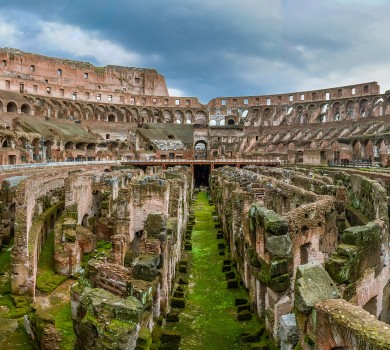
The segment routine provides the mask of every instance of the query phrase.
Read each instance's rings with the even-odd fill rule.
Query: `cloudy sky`
[[[390,88],[390,0],[77,0],[19,0],[0,2],[0,46],[17,48],[46,55],[87,61],[100,66],[110,64],[156,68],[166,79],[171,96],[196,96],[204,103],[217,96],[263,95],[307,90],[372,81],[378,81],[383,92]]]

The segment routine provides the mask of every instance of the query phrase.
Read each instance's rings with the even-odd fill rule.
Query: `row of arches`
[[[244,111],[247,116],[243,118],[245,125],[250,126],[294,125],[299,124],[324,123],[326,122],[348,120],[354,121],[361,118],[374,117],[378,117],[390,114],[390,96],[379,95],[371,98],[367,98],[330,101],[319,103],[313,103],[299,104],[292,106],[272,106],[264,108],[255,107]]]
[[[199,109],[195,110],[189,109],[151,108],[142,107],[109,105],[77,102],[70,100],[63,100],[51,98],[46,99],[38,97],[24,96],[30,103],[19,104],[14,101],[3,102],[0,98],[0,108],[7,112],[14,113],[32,114],[39,116],[79,120],[88,120],[112,122],[136,123],[140,124],[145,123],[166,123],[189,124],[208,124],[208,115],[206,110]]]
[[[7,102],[9,103],[4,103],[4,102],[0,100],[0,110],[3,111],[10,113],[19,113],[30,115],[32,110],[31,106],[27,103],[19,103],[12,101]]]

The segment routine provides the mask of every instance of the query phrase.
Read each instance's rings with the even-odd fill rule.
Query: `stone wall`
[[[377,182],[360,175],[349,175],[335,172],[324,175],[323,170],[285,169],[281,170],[250,166],[245,169],[225,168],[213,170],[210,179],[210,188],[225,235],[230,246],[231,258],[235,261],[243,283],[248,289],[253,310],[265,319],[266,326],[277,342],[281,341],[282,349],[292,349],[298,341],[304,349],[332,349],[312,346],[316,341],[307,331],[308,315],[319,301],[340,296],[351,303],[363,308],[378,318],[388,319],[388,304],[384,298],[388,294],[387,283],[389,274],[388,267],[388,222],[386,190]],[[293,318],[286,316],[293,312]],[[321,287],[321,282],[328,285]],[[366,224],[360,225],[360,220]]]

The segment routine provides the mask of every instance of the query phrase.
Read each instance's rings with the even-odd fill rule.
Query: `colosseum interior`
[[[202,349],[363,350],[390,349],[389,215],[390,209],[390,92],[381,93],[377,82],[276,95],[217,97],[202,105],[196,97],[170,97],[164,77],[153,69],[114,66],[96,67],[89,63],[49,57],[4,47],[0,52],[0,322],[0,348],[6,350],[45,349],[79,350]]]

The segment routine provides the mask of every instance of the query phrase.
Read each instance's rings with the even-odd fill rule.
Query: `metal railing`
[[[176,158],[168,159],[148,159],[135,159],[123,161],[120,163],[129,164],[134,164],[153,163],[157,164],[178,163],[192,163],[196,164],[209,163],[220,163],[222,164],[227,163],[231,163],[236,164],[234,163],[247,164],[262,163],[266,164],[271,163],[280,163],[279,159],[249,158],[251,159],[245,158],[233,158],[211,159],[185,159],[187,158],[180,159]]]
[[[0,171],[3,170],[9,170],[18,169],[31,168],[54,167],[62,166],[77,165],[88,165],[109,164],[107,165],[120,164],[121,162],[122,161],[114,160],[108,160],[104,161],[74,161],[58,162],[36,163],[11,164],[7,165],[0,165]]]

